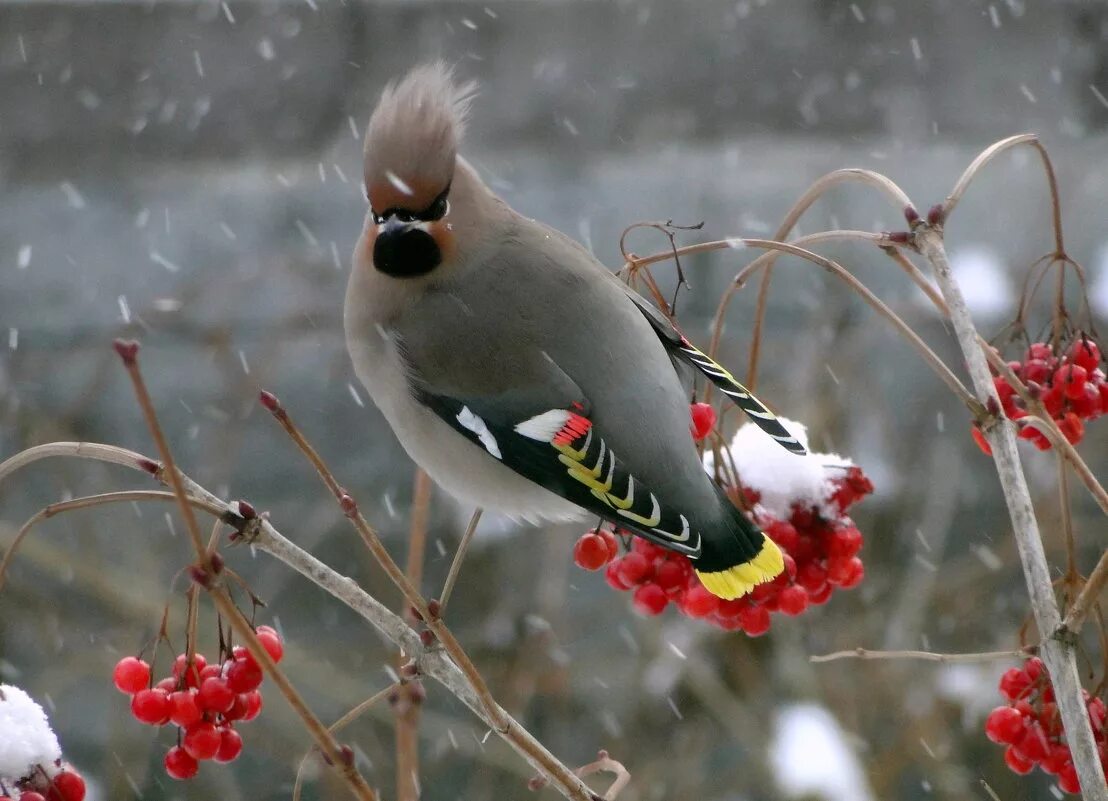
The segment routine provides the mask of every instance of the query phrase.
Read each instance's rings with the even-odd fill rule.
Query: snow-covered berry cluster
[[[190,662],[187,654],[180,654],[173,663],[172,674],[151,685],[151,668],[146,662],[135,657],[125,657],[117,663],[113,673],[113,683],[119,691],[131,696],[131,714],[137,721],[159,727],[171,723],[178,727],[178,744],[169,749],[164,760],[165,771],[173,779],[189,779],[196,775],[201,761],[231,762],[241,754],[243,743],[234,723],[253,720],[261,711],[263,702],[260,690],[264,675],[261,666],[244,646],[235,646],[227,657],[210,665],[201,653],[194,653]],[[259,642],[276,663],[281,660],[284,650],[283,642],[277,631],[268,626],[257,626],[256,633]]]
[[[21,689],[10,685],[0,684],[0,801],[83,801],[86,794],[85,781],[77,770],[62,760],[60,747],[43,709]]]
[[[1010,361],[1009,366],[1040,402],[1070,443],[1077,444],[1083,439],[1085,422],[1108,413],[1108,381],[1101,363],[1102,353],[1096,342],[1086,334],[1080,334],[1056,355],[1051,343],[1035,342],[1027,350],[1022,361]],[[994,375],[994,384],[1005,415],[1012,420],[1019,420],[1029,414],[1025,403],[1004,377]],[[1042,451],[1051,448],[1050,440],[1034,426],[1026,426],[1019,433],[1020,438],[1030,441]],[[972,432],[975,441],[986,454],[991,454],[991,449],[980,430],[975,427]]]
[[[872,484],[859,468],[835,455],[811,454],[802,457],[787,453],[755,426],[747,425],[733,438],[728,465],[734,464],[739,483],[730,477],[720,482],[733,498],[739,492],[755,523],[778,544],[784,555],[785,571],[773,581],[758,586],[745,597],[728,601],[712,595],[698,580],[691,559],[616,528],[614,532],[596,528],[582,536],[574,547],[574,562],[587,570],[605,569],[606,582],[616,590],[632,592],[633,607],[643,615],[659,615],[673,602],[681,613],[727,630],[742,630],[752,637],[768,632],[774,612],[796,617],[810,606],[826,603],[834,590],[854,588],[864,578],[864,566],[858,556],[864,537],[846,513],[847,508],[874,490]],[[783,421],[794,434],[804,435],[803,425]],[[711,454],[705,456],[710,473],[715,465]]]
[[[994,742],[1006,746],[1004,757],[1006,763],[1013,772],[1023,775],[1032,771],[1036,765],[1048,774],[1056,776],[1059,788],[1067,793],[1076,794],[1080,792],[1079,781],[1065,737],[1062,720],[1055,702],[1053,686],[1043,662],[1037,656],[1027,660],[1022,668],[1011,668],[1002,675],[998,688],[1008,703],[994,709],[985,720],[986,736]],[[1103,700],[1083,690],[1086,707],[1103,768],[1108,772],[1108,733],[1106,729],[1106,708]]]

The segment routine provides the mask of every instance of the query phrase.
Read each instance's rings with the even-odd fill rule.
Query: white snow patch
[[[853,461],[832,453],[825,454],[809,452],[802,457],[787,451],[754,423],[746,423],[737,431],[730,445],[731,455],[740,479],[746,487],[759,493],[760,499],[758,506],[777,519],[788,519],[793,504],[818,506],[829,516],[834,516],[835,510],[825,507],[834,491],[833,481],[843,475],[843,468],[853,466]],[[807,448],[808,444],[807,429],[803,424],[779,417],[781,424]],[[714,456],[710,451],[705,453],[704,464],[709,474],[714,472]]]
[[[0,770],[0,778],[11,784],[21,778],[29,776],[37,764],[49,770],[55,761],[61,758],[60,746],[43,710],[25,691],[11,685],[1,684],[0,689]]]
[[[797,704],[785,708],[776,716],[774,738],[769,747],[770,759],[780,788],[787,798],[817,798],[828,801],[872,801],[874,796],[866,781],[860,762],[835,718],[823,707],[812,704]]]

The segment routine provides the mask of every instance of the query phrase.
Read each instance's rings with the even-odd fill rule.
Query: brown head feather
[[[369,122],[365,142],[364,177],[371,204],[378,212],[394,207],[412,211],[421,211],[433,202],[453,179],[458,142],[464,129],[466,114],[476,86],[473,82],[458,85],[453,78],[452,69],[442,61],[415,67],[402,80],[387,85]]]

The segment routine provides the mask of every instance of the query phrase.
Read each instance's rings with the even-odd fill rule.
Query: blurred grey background
[[[1087,266],[1101,326],[1108,307],[1108,5],[1098,2],[833,0],[270,2],[3,2],[0,12],[0,457],[55,438],[104,441],[154,451],[109,342],[118,335],[141,337],[147,378],[183,468],[211,490],[267,508],[285,534],[399,605],[308,467],[254,400],[261,386],[280,395],[399,556],[404,556],[414,469],[355,381],[341,339],[341,305],[351,249],[365,211],[360,184],[360,135],[382,85],[422,60],[444,56],[481,84],[464,152],[513,206],[578,238],[615,270],[621,229],[640,219],[705,224],[679,241],[769,235],[809,182],[837,167],[862,166],[888,173],[923,209],[942,199],[977,152],[1004,135],[1039,132],[1056,162],[1069,253]],[[776,274],[759,390],[785,416],[808,423],[814,446],[854,457],[878,485],[854,516],[865,534],[866,582],[753,641],[676,615],[642,620],[601,579],[571,566],[575,527],[538,531],[489,520],[465,568],[449,617],[500,700],[567,763],[584,763],[605,747],[633,772],[625,800],[797,798],[766,752],[796,703],[830,716],[861,774],[846,790],[812,789],[809,799],[985,799],[984,778],[1003,800],[1046,796],[1049,780],[1011,775],[981,728],[1004,663],[956,667],[910,662],[808,664],[807,655],[853,646],[978,651],[1016,647],[1029,608],[993,470],[969,439],[969,417],[909,349],[854,296],[806,263],[782,262]],[[161,507],[82,511],[44,524],[22,551],[0,596],[0,676],[47,702],[66,752],[97,784],[101,799],[285,799],[309,738],[274,691],[260,720],[242,727],[247,750],[233,767],[208,766],[188,785],[166,780],[160,761],[172,738],[136,724],[110,683],[110,665],[150,640],[167,602],[180,639],[187,543]],[[1038,162],[1027,150],[988,167],[947,226],[949,247],[988,336],[1010,320],[1028,266],[1049,250],[1049,208]],[[251,583],[289,639],[289,673],[326,721],[386,685],[390,650],[354,616],[272,561],[233,549],[228,559]],[[422,726],[424,799],[526,798],[527,767],[434,684]],[[62,497],[146,485],[139,476],[87,463],[40,464],[0,488],[0,546],[39,506]],[[960,371],[950,334],[883,255],[854,244],[825,250],[851,267]],[[726,251],[684,261],[693,288],[680,301],[687,333],[704,342],[719,293],[751,253]],[[801,228],[901,229],[898,211],[856,185],[833,191],[802,219]],[[386,706],[347,731],[371,780],[394,798],[391,714]],[[470,510],[435,495],[425,589],[436,591]],[[1051,560],[1063,565],[1054,456],[1024,451]],[[1088,571],[1106,543],[1104,522],[1076,484],[1071,491],[1081,567]],[[731,308],[721,355],[729,367],[744,372],[754,291],[746,289]],[[1095,472],[1108,474],[1103,420],[1091,423],[1082,451]],[[660,234],[636,231],[628,244],[640,255],[667,247]],[[306,798],[342,798],[344,790],[321,779],[308,784]],[[1046,301],[1033,307],[1032,336],[1048,323]],[[214,618],[201,616],[207,650],[214,648]],[[1101,661],[1090,635],[1089,676]]]

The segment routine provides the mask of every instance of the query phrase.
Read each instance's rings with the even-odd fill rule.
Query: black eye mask
[[[438,195],[426,209],[418,212],[413,212],[397,207],[391,207],[379,214],[372,210],[373,219],[376,224],[381,224],[390,217],[394,216],[402,222],[432,222],[442,219],[445,215],[449,208],[448,195],[451,187],[449,183],[446,188]]]

